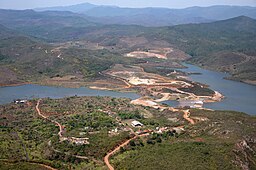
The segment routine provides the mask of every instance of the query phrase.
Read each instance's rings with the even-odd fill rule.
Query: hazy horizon
[[[172,0],[174,1],[167,0],[163,0],[159,1],[155,0],[151,0],[150,2],[146,0],[123,0],[121,1],[113,0],[62,0],[61,2],[57,0],[40,0],[36,1],[30,0],[22,0],[24,1],[16,0],[1,0],[0,3],[0,8],[5,9],[29,9],[46,7],[63,6],[74,5],[84,3],[89,3],[97,5],[112,5],[122,7],[138,8],[149,7],[153,7],[174,8],[185,8],[195,6],[199,6],[204,7],[216,5],[222,5],[243,6],[251,6],[255,7],[256,5],[256,0],[228,0],[224,1],[218,0],[213,1],[211,0],[196,0],[192,1],[182,0]]]

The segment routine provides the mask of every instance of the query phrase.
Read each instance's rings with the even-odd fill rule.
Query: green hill
[[[227,20],[204,24],[191,24],[160,28],[150,33],[145,35],[149,38],[153,37],[159,39],[165,40],[179,48],[192,56],[189,62],[208,68],[217,70],[230,72],[234,79],[243,80],[243,81],[252,80],[252,81],[256,80],[256,68],[252,66],[255,64],[256,56],[256,20],[242,16]]]
[[[61,28],[72,27],[74,28],[81,27],[93,26],[98,25],[92,22],[85,19],[85,18],[73,13],[69,12],[56,12],[52,11],[40,12],[36,12],[32,10],[6,10],[0,9],[0,23],[5,26],[13,29],[20,32],[43,39],[47,37],[47,35],[53,31],[58,30]]]
[[[105,49],[94,50],[74,48],[72,47],[68,48],[64,48],[60,50],[55,46],[40,42],[35,40],[2,26],[1,25],[0,36],[0,66],[1,76],[0,74],[1,85],[17,84],[27,82],[37,82],[54,77],[59,77],[71,75],[77,77],[79,81],[83,82],[99,76],[99,72],[108,69],[112,65],[116,63],[130,64],[131,63],[138,63],[137,59],[127,58],[122,58],[119,54],[113,53]]]
[[[254,84],[256,79],[255,57],[256,53],[256,20],[243,16],[238,17],[226,20],[209,23],[199,24],[189,24],[166,27],[162,27],[154,28],[132,25],[127,26],[123,25],[99,25],[89,21],[77,14],[69,12],[52,11],[44,12],[37,12],[30,10],[17,11],[13,10],[0,10],[0,23],[7,27],[29,36],[48,42],[84,41],[97,43],[110,49],[114,48],[118,50],[121,45],[123,51],[131,51],[136,49],[124,45],[121,38],[139,37],[144,38],[149,42],[160,40],[168,43],[192,56],[188,62],[207,68],[231,73],[232,79],[239,80]],[[133,41],[134,47],[147,48],[147,43],[140,47],[135,44],[140,42]],[[60,71],[55,64],[50,70],[58,70],[54,74]],[[122,60],[116,56],[121,54],[115,50],[116,60]],[[94,54],[102,53],[93,51]],[[101,56],[99,60],[104,60]],[[66,66],[70,68],[70,63]],[[59,74],[63,74],[62,70]]]

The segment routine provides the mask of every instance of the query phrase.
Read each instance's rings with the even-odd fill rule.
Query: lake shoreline
[[[203,107],[215,110],[231,110],[240,112],[244,112],[251,115],[255,115],[256,105],[255,98],[256,94],[255,93],[256,91],[255,86],[231,80],[227,80],[224,78],[228,74],[203,69],[195,65],[184,63],[183,64],[186,68],[180,70],[186,72],[192,72],[203,73],[201,74],[192,74],[187,76],[193,80],[193,81],[209,85],[209,89],[220,92],[225,98],[219,102],[209,103],[204,103]],[[0,95],[2,99],[0,97],[0,103],[6,103],[11,102],[16,99],[21,99],[42,98],[46,97],[55,98],[59,98],[77,95],[80,96],[98,96],[125,97],[129,98],[129,95],[133,96],[132,99],[136,99],[141,97],[141,94],[135,89],[131,89],[131,91],[122,91],[115,89],[110,90],[108,89],[100,89],[90,88],[92,83],[86,83],[87,86],[83,86],[71,88],[70,87],[66,88],[62,86],[55,85],[55,86],[43,82],[35,83],[29,82],[31,83],[13,84],[15,85],[5,86],[0,88]]]
[[[193,65],[206,70],[211,71],[217,72],[221,73],[228,74],[228,76],[223,78],[224,79],[228,80],[242,83],[250,85],[256,86],[256,80],[245,80],[233,77],[230,72],[227,72],[221,71],[217,69],[212,68],[207,66],[202,66],[198,64],[190,62],[185,61],[184,63]]]
[[[86,87],[90,88],[91,85],[88,83],[92,83],[89,81],[81,81],[77,82],[65,80],[66,81],[51,81],[49,82],[49,80],[40,80],[42,81],[30,82],[17,83],[9,84],[0,84],[0,87],[12,87],[31,84],[46,86],[55,87],[73,88],[77,88]],[[224,72],[217,69],[211,68],[206,66],[202,66],[197,64],[185,61],[180,64],[184,67],[178,68],[173,68],[171,69],[178,70],[182,70],[188,68],[183,64],[188,64],[199,67],[199,68],[204,69],[209,71],[213,71],[219,73],[228,74],[228,76],[223,77],[223,79],[233,81],[242,83],[250,85],[256,86],[256,80],[243,80],[238,78],[234,78],[229,72]],[[196,72],[192,72],[187,74],[190,75],[200,75],[201,73]],[[49,83],[41,83],[44,81],[48,82]],[[119,91],[117,90],[109,90],[112,91]],[[101,90],[100,88],[97,90]],[[108,90],[110,89],[105,89]],[[74,84],[75,83],[77,84]]]

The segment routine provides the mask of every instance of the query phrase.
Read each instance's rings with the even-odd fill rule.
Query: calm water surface
[[[23,86],[5,87],[0,87],[0,104],[4,104],[9,103],[16,99],[25,99],[40,98],[44,98],[48,97],[53,98],[60,98],[77,95],[78,96],[106,96],[119,98],[124,97],[132,99],[135,99],[141,97],[135,93],[117,92],[112,91],[96,90],[90,89],[85,87],[77,88],[72,88],[54,87],[35,85],[21,85]]]
[[[202,83],[210,85],[210,89],[216,90],[223,94],[226,98],[222,101],[217,103],[213,103],[205,104],[204,107],[213,109],[218,110],[231,110],[244,112],[252,115],[256,115],[256,86],[250,85],[244,83],[227,80],[223,79],[223,78],[228,76],[228,74],[211,71],[203,69],[193,65],[187,64],[183,64],[188,68],[179,70],[189,72],[202,73],[199,75],[190,75],[189,77],[193,80]],[[141,97],[134,93],[115,92],[111,91],[97,90],[93,90],[85,87],[79,88],[47,87],[49,86],[31,85],[22,85],[24,86],[8,87],[0,87],[0,104],[4,104],[12,102],[15,99],[22,99],[43,98],[47,97],[54,98],[60,98],[77,95],[78,96],[98,96],[123,97],[134,99]],[[175,106],[179,102],[173,101],[167,101],[163,102],[171,106]]]
[[[243,83],[229,80],[225,80],[224,77],[228,77],[229,75],[225,73],[223,73],[212,71],[206,70],[196,66],[189,64],[184,64],[184,65],[189,68],[179,70],[187,72],[202,73],[199,75],[190,75],[189,77],[194,81],[210,85],[210,89],[216,90],[223,94],[226,97],[221,102],[204,104],[204,107],[213,109],[218,110],[231,110],[243,112],[253,115],[256,115],[256,86],[250,85]]]

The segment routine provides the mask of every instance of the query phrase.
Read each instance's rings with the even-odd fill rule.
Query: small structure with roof
[[[131,122],[131,125],[134,127],[142,127],[144,125],[138,121],[135,120]]]
[[[28,101],[27,100],[23,100],[19,99],[18,100],[14,100],[14,103],[17,104],[24,104]]]

